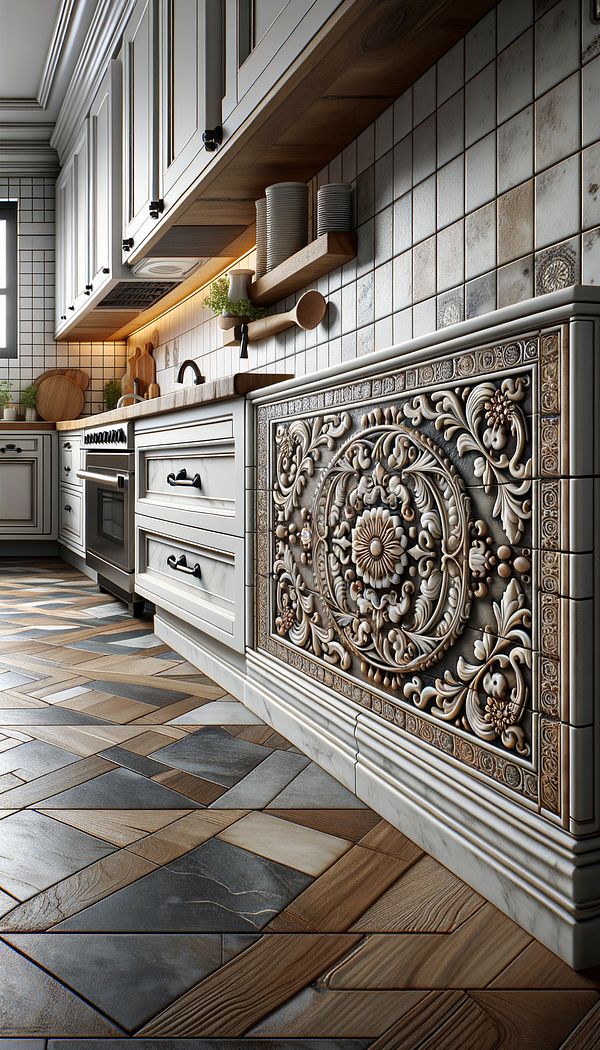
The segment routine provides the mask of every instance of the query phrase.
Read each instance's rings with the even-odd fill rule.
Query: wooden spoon
[[[291,327],[295,324],[305,330],[314,329],[323,319],[327,305],[323,296],[317,290],[309,290],[302,295],[292,310],[260,319],[252,322],[248,326],[248,342],[254,342],[279,333]],[[239,329],[236,328],[224,334],[224,345],[231,345],[239,342]]]

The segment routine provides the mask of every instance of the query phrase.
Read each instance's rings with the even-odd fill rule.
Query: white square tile
[[[438,62],[437,69],[437,101],[438,107],[460,89],[464,82],[464,39],[460,39]]]
[[[468,147],[492,130],[496,124],[496,65],[494,61],[488,65],[469,82],[466,87],[466,108],[465,141]]]
[[[555,5],[535,24],[535,88],[536,96],[541,95],[564,79],[576,70],[580,61],[580,15],[579,4],[573,0],[562,0]]]
[[[412,86],[395,100],[393,107],[393,124],[394,142],[398,142],[411,132],[413,127],[412,106]]]
[[[465,70],[467,79],[472,77],[496,56],[496,12],[494,8],[468,32],[465,39]]]
[[[437,114],[437,166],[442,166],[463,151],[464,147],[464,93],[462,89],[439,108]]]
[[[436,289],[436,237],[434,236],[421,242],[413,248],[413,303],[421,301],[435,295]]]
[[[464,156],[461,155],[439,170],[437,174],[437,217],[438,229],[455,221],[464,215],[465,188],[464,183]]]
[[[546,170],[535,178],[535,247],[541,248],[572,236],[579,229],[580,217],[580,156],[576,155]]]
[[[596,228],[585,233],[582,238],[582,284],[600,286],[600,225]]]
[[[432,235],[436,228],[436,176],[432,175],[413,189],[413,242],[416,243]]]
[[[533,101],[533,30],[529,30],[520,37],[498,57],[498,91],[497,110],[499,123],[506,120]]]
[[[465,289],[465,316],[469,318],[483,315],[496,309],[496,271],[494,270],[467,283]]]
[[[501,0],[497,7],[497,17],[498,51],[500,52],[531,25],[533,20],[533,0]]]
[[[415,126],[419,124],[435,111],[436,105],[436,67],[434,65],[413,84],[413,117]]]
[[[573,153],[580,148],[580,76],[577,72],[538,99],[535,105],[535,168],[538,172],[554,164]]]
[[[412,288],[412,252],[409,250],[395,257],[393,261],[393,308],[395,312],[403,311],[412,304],[413,299]]]
[[[394,238],[393,242],[394,252],[403,252],[412,246],[412,192],[409,192],[395,201],[394,208]]]
[[[533,106],[529,106],[509,120],[498,129],[498,193],[501,194],[533,176],[534,153],[533,132]]]
[[[411,340],[413,335],[412,306],[393,314],[393,341],[395,345]]]
[[[417,338],[436,330],[436,299],[434,297],[421,302],[413,306],[413,337]]]
[[[466,163],[466,211],[472,211],[491,201],[496,196],[496,135],[495,130],[482,139],[466,151],[465,157]]]
[[[600,222],[600,141],[582,151],[582,226],[584,230],[597,226]]]
[[[582,145],[586,146],[600,138],[600,57],[598,57],[582,68]],[[598,29],[600,34],[600,25]]]
[[[375,311],[374,316],[376,321],[392,313],[392,262],[390,261],[379,267],[374,271],[375,287]]]
[[[413,180],[415,184],[421,181],[433,172],[436,167],[436,118],[434,113],[415,128],[413,134]]]
[[[412,134],[404,137],[394,148],[393,156],[394,158],[394,199],[401,196],[412,188],[413,175],[412,171],[413,165],[413,147]]]
[[[529,255],[499,268],[497,272],[497,304],[499,309],[533,297],[534,289],[534,264],[533,255]]]

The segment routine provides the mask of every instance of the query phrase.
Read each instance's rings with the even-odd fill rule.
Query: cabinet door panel
[[[122,86],[121,63],[113,59],[110,64],[90,111],[89,123],[90,175],[90,276],[94,291],[112,279],[120,268],[121,208],[121,171],[122,159],[121,136]]]
[[[24,533],[42,533],[43,525],[40,519],[41,501],[41,466],[39,454],[28,454],[16,459],[3,459],[0,463],[0,536],[13,535],[18,537]]]
[[[88,183],[89,172],[88,165],[88,130],[87,120],[75,148],[74,157],[74,241],[75,265],[75,279],[74,298],[77,306],[77,300],[84,296],[86,287],[89,281],[89,234]]]
[[[221,0],[167,0],[162,9],[161,31],[162,53],[162,87],[161,110],[162,126],[161,163],[161,194],[168,204],[169,193],[188,166],[194,161],[194,176],[211,157],[203,150],[202,133],[206,128],[213,128],[221,123],[222,69],[222,46],[223,22]]]
[[[145,224],[152,222],[149,216],[149,204],[157,195],[157,126],[158,122],[157,89],[157,16],[155,0],[139,0],[125,31],[123,48],[125,95],[124,116],[125,185],[124,190],[124,237],[135,237]]]

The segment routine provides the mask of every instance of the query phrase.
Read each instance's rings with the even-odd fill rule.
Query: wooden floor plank
[[[575,1027],[562,1045],[560,1050],[597,1050],[600,1045],[600,1003],[596,1003],[588,1012],[580,1023]]]
[[[114,763],[94,755],[72,763],[57,770],[41,776],[28,783],[5,792],[0,797],[0,808],[23,808],[47,799],[58,793],[80,785],[116,767]]]
[[[333,991],[312,986],[301,993],[250,1031],[252,1036],[264,1038],[337,1038],[350,1037],[373,1038],[381,1036],[389,1027],[404,1018],[405,1014],[418,1007],[428,993],[415,991],[392,992],[388,991]]]
[[[187,993],[137,1032],[136,1037],[232,1037],[241,1036],[315,978],[341,955],[347,953],[359,939],[354,935],[300,935],[265,936]]]
[[[554,990],[484,991],[470,991],[469,996],[492,1020],[499,1030],[500,1038],[497,1045],[504,1050],[511,1050],[515,1047],[531,1050],[538,1047],[544,1050],[558,1050],[565,1039],[582,1020],[592,1007],[598,1003],[598,995],[592,991],[566,991]]]
[[[85,810],[47,809],[36,807],[37,811],[54,819],[76,828],[119,847],[123,847],[149,836],[192,812],[186,809],[176,810]]]
[[[132,844],[129,849],[137,855],[145,858],[158,865],[164,865],[188,852],[219,833],[245,816],[248,810],[211,810],[209,811],[195,811],[183,817],[167,827]]]

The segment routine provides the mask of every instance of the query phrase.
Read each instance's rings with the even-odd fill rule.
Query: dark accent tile
[[[188,798],[175,791],[164,787],[131,770],[123,768],[112,770],[89,781],[45,799],[44,808],[87,809],[165,809],[202,808]]]
[[[98,690],[115,696],[119,696],[153,705],[157,707],[164,707],[183,699],[188,695],[184,689],[179,691],[168,690],[163,687],[156,687],[124,682],[105,680],[93,680],[88,683],[90,689]]]
[[[31,740],[0,754],[0,775],[11,772],[23,780],[28,781],[37,777],[64,767],[79,760],[80,756],[44,741]]]
[[[272,749],[231,736],[223,727],[207,727],[149,755],[152,759],[163,762],[167,765],[193,773],[225,787],[231,787],[244,777],[272,753]]]

